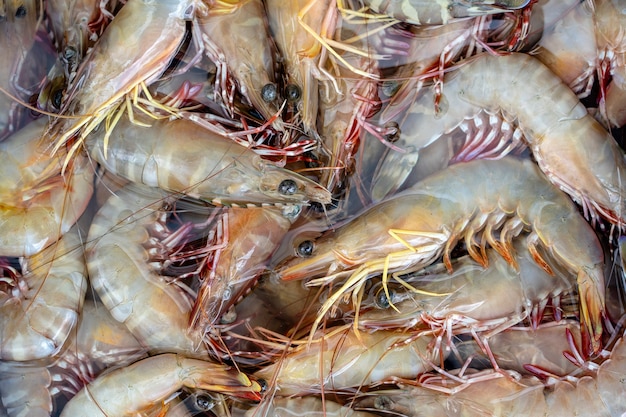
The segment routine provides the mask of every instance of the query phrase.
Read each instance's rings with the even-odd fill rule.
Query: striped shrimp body
[[[58,352],[77,325],[87,286],[86,271],[81,244],[77,232],[73,230],[65,234],[56,244],[29,258],[22,263],[23,276],[11,292],[4,292],[0,314],[0,359],[5,360],[24,361],[49,358]],[[16,295],[24,291],[23,297]]]
[[[134,182],[161,188],[168,191],[181,193],[213,203],[235,206],[297,204],[314,201],[326,204],[330,202],[330,193],[318,184],[296,173],[265,160],[251,150],[185,119],[153,121],[151,127],[138,126],[126,118],[121,118],[106,144],[104,138],[106,133],[102,130],[91,135],[87,143],[91,156],[108,170],[117,175]]]
[[[86,246],[87,267],[92,285],[113,317],[127,326],[131,333],[150,349],[164,350],[203,355],[200,335],[187,331],[191,302],[181,287],[171,284],[166,277],[162,276],[148,264],[150,257],[144,245],[149,243],[149,229],[162,222],[163,206],[170,202],[163,192],[147,189],[137,192],[137,188],[126,187],[116,192],[98,212],[92,221]]]
[[[126,367],[102,375],[84,388],[68,402],[61,413],[61,417],[73,417],[86,416],[91,417],[132,416],[160,405],[174,393],[185,387],[223,393],[242,398],[255,400],[259,398],[260,387],[258,383],[249,379],[245,374],[226,366],[173,354],[163,354],[144,359]]]
[[[428,346],[432,339],[429,335],[410,340],[410,335],[392,331],[361,332],[357,334],[349,325],[336,328],[330,328],[319,334],[319,338],[311,342],[302,340],[300,345],[287,353],[285,357],[255,373],[255,377],[265,379],[276,389],[279,395],[284,396],[344,389],[366,386],[382,381],[393,376],[407,378],[414,378],[419,374],[433,369],[430,363],[436,361],[436,356]]]
[[[484,244],[489,243],[509,262],[516,265],[510,241],[524,229],[531,230],[527,240],[528,247],[536,262],[548,271],[552,270],[537,250],[542,248],[562,267],[576,276],[581,300],[581,317],[586,353],[599,351],[602,331],[601,318],[604,311],[604,256],[595,232],[579,213],[570,198],[550,184],[532,161],[504,158],[496,161],[479,160],[455,165],[432,175],[403,193],[375,205],[345,225],[323,235],[316,241],[298,242],[295,255],[276,267],[276,275],[285,280],[321,277],[317,283],[325,283],[337,278],[348,277],[340,289],[330,296],[322,308],[315,325],[335,303],[349,292],[358,298],[368,277],[373,274],[391,272],[429,264],[443,254],[447,269],[451,271],[450,252],[459,240],[464,240],[469,252],[479,263],[486,265]],[[493,235],[499,229],[499,239]]]
[[[571,90],[541,62],[529,55],[515,53],[501,56],[482,54],[462,65],[445,80],[445,90],[442,98],[448,107],[437,114],[433,113],[432,95],[424,94],[413,104],[421,119],[418,123],[419,129],[406,142],[420,149],[462,124],[463,120],[471,118],[484,109],[491,114],[503,113],[506,119],[515,121],[541,169],[551,181],[569,194],[594,219],[600,216],[618,225],[623,225],[626,211],[626,201],[622,179],[626,177],[626,163],[619,147],[611,135],[593,118]],[[481,149],[508,149],[497,143],[501,136],[492,134],[492,144],[465,143],[465,151],[477,146],[478,152],[462,151],[464,160],[481,156]],[[499,117],[491,117],[490,122],[498,129],[504,126]],[[498,79],[499,83],[492,83],[492,79]],[[483,135],[474,141],[484,140]],[[501,85],[509,87],[505,91]]]
[[[93,170],[86,158],[76,158],[65,176],[60,175],[60,156],[52,156],[37,145],[44,128],[45,120],[39,120],[31,123],[0,144],[0,153],[3,162],[0,166],[0,198],[3,203],[0,209],[0,256],[22,257],[34,255],[57,241],[60,236],[71,228],[84,211],[93,193]]]
[[[432,384],[418,387],[406,387],[400,390],[380,391],[357,402],[355,409],[377,412],[381,415],[393,415],[418,416],[423,415],[449,417],[458,415],[457,410],[463,410],[463,415],[472,416],[555,416],[591,415],[604,417],[619,416],[626,413],[626,382],[623,377],[626,372],[626,345],[621,338],[612,350],[608,359],[599,366],[595,375],[582,377],[572,382],[565,380],[557,380],[547,388],[537,378],[521,378],[513,373],[509,378],[503,374],[484,370],[482,374],[469,375],[465,384],[448,381],[447,385]]]
[[[436,25],[445,24],[454,19],[500,13],[511,10],[522,9],[530,3],[530,0],[476,1],[444,0],[404,0],[396,1],[368,0],[363,3],[375,12],[389,15],[401,21],[417,25]]]
[[[274,118],[280,110],[283,100],[278,93],[278,87],[274,75],[275,69],[273,43],[270,37],[263,4],[261,0],[243,0],[222,7],[218,5],[210,6],[206,16],[199,15],[197,19],[207,54],[217,65],[216,91],[232,113],[234,86],[227,73],[232,74],[236,81],[239,90],[252,106],[259,111],[266,121]],[[279,130],[283,130],[282,120],[278,117],[272,125]]]

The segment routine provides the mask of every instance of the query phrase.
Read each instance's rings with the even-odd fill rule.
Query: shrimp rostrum
[[[496,161],[479,160],[455,165],[434,174],[397,196],[375,205],[345,225],[323,235],[316,242],[306,241],[297,243],[296,255],[278,265],[275,273],[285,280],[322,277],[308,284],[322,284],[346,277],[338,290],[331,295],[322,307],[314,327],[318,325],[326,312],[338,301],[351,292],[356,305],[360,304],[365,282],[369,276],[382,273],[385,283],[387,273],[430,264],[442,255],[448,270],[452,270],[449,254],[459,240],[464,240],[470,256],[486,267],[485,249],[487,242],[512,265],[517,266],[511,240],[523,230],[528,230],[527,244],[530,252],[537,263],[552,274],[552,270],[539,251],[544,251],[561,266],[577,277],[585,354],[598,353],[601,347],[602,319],[604,312],[604,255],[596,234],[567,196],[547,181],[539,169],[529,160],[522,161],[514,158],[504,158]]]

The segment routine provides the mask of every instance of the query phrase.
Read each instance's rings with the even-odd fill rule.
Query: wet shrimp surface
[[[166,0],[26,1],[0,2],[0,49],[8,55],[0,66],[0,416],[316,416],[626,415],[626,344],[622,342],[626,312],[626,184],[624,128],[626,114],[626,5],[623,0],[377,1]]]

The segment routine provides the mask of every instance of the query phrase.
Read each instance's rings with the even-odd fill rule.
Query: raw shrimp
[[[273,207],[245,208],[229,208],[224,215],[227,231],[225,233],[226,247],[220,250],[217,262],[202,282],[190,319],[192,326],[203,331],[215,324],[230,307],[241,300],[255,285],[260,275],[264,270],[266,262],[280,243],[291,226],[292,222],[297,219],[301,211],[301,206],[287,206],[283,209]]]
[[[209,8],[206,16],[198,16],[197,20],[207,54],[217,64],[218,72],[216,76],[216,92],[232,113],[232,96],[235,85],[229,80],[228,73],[234,77],[241,93],[249,102],[267,120],[274,118],[279,111],[283,101],[279,92],[275,77],[274,46],[270,36],[262,0],[242,0],[222,7],[218,4]],[[283,130],[282,118],[278,117],[272,125],[279,130]]]
[[[63,99],[63,93],[76,74],[77,69],[89,49],[95,42],[104,29],[109,20],[113,18],[111,11],[115,8],[117,2],[113,0],[76,0],[72,1],[60,0],[50,0],[45,3],[47,21],[56,49],[59,53],[57,60],[48,73],[47,79],[42,87],[38,97],[38,106],[44,110],[59,112]]]
[[[64,115],[75,115],[79,118],[57,118],[51,124],[48,134],[45,139],[53,141],[53,150],[57,151],[76,135],[80,138],[71,146],[70,156],[77,152],[85,137],[100,124],[121,101],[125,95],[138,89],[142,84],[147,85],[161,76],[179,49],[185,34],[187,20],[192,17],[196,0],[168,0],[158,1],[128,0],[97,42],[88,56],[80,66],[63,102],[60,113]]]
[[[113,416],[133,416],[164,401],[172,394],[184,387],[201,389],[253,400],[259,399],[260,385],[256,382],[251,380],[244,374],[227,366],[200,360],[187,358],[177,354],[162,354],[145,359],[101,376],[88,385],[69,401],[61,413],[61,417],[96,416],[108,417]]]
[[[399,272],[393,275],[422,293],[416,293],[395,283],[396,291],[390,292],[390,300],[386,296],[383,283],[375,283],[370,290],[370,297],[364,300],[362,307],[374,306],[375,308],[361,314],[355,324],[364,329],[396,329],[428,325],[435,330],[439,329],[453,333],[447,335],[449,340],[456,334],[481,331],[485,334],[495,334],[525,319],[530,319],[535,326],[541,322],[547,301],[554,298],[555,308],[558,308],[558,297],[564,293],[575,290],[575,278],[557,272],[557,276],[551,276],[537,265],[521,239],[516,239],[514,248],[520,270],[516,270],[493,250],[489,250],[487,256],[489,265],[486,269],[467,256],[452,261],[453,272],[449,274],[443,264],[436,264],[413,273]]]
[[[129,332],[124,325],[113,319],[103,305],[86,300],[81,313],[77,331],[71,333],[62,350],[52,358],[52,362],[48,364],[37,362],[24,363],[16,362],[0,362],[0,390],[1,402],[7,406],[9,417],[28,416],[50,416],[53,410],[54,400],[59,394],[74,396],[87,382],[92,380],[107,367],[122,367],[145,357],[147,351]]]
[[[601,346],[602,318],[604,311],[604,255],[598,239],[590,225],[584,220],[570,199],[548,182],[533,162],[508,157],[495,161],[478,160],[452,166],[432,175],[401,194],[375,205],[348,223],[314,241],[300,242],[293,258],[286,260],[275,269],[281,279],[301,279],[322,276],[317,282],[323,284],[341,277],[350,277],[326,302],[320,312],[314,329],[323,316],[348,291],[358,300],[368,276],[374,274],[391,272],[429,264],[443,254],[447,268],[451,271],[450,252],[459,240],[464,240],[470,254],[480,263],[486,266],[484,247],[487,242],[512,264],[516,266],[510,240],[524,229],[532,231],[527,239],[528,247],[536,262],[546,270],[553,271],[537,251],[542,248],[559,264],[577,277],[585,353],[599,352]],[[500,230],[498,239],[493,233]]]
[[[367,0],[363,2],[375,12],[390,15],[399,20],[408,23],[419,25],[428,24],[432,25],[445,24],[453,19],[490,14],[494,14],[524,8],[530,3],[530,0],[476,1],[444,0],[403,0],[397,1]]]
[[[65,234],[56,244],[29,258],[22,262],[23,277],[19,278],[14,288],[2,294],[2,305],[0,309],[0,359],[5,360],[26,361],[51,357],[59,351],[77,324],[87,285],[86,271],[81,243],[77,232],[73,230]]]
[[[165,213],[163,206],[171,203],[164,192],[128,186],[116,192],[98,212],[93,219],[85,248],[90,282],[113,317],[124,324],[148,349],[172,351],[200,355],[205,353],[201,340],[201,335],[187,331],[189,316],[192,306],[191,300],[181,287],[171,283],[166,277],[162,276],[148,263],[150,258],[145,245],[149,244],[149,229],[164,224]]]
[[[24,67],[27,55],[34,43],[40,19],[39,1],[34,0],[26,1],[11,1],[3,2],[3,17],[0,21],[0,48],[3,52],[2,66],[0,70],[0,86],[4,91],[0,96],[0,137],[4,137],[17,130],[17,104],[6,92],[23,100],[28,101],[29,92],[23,89],[19,84],[19,79]]]
[[[424,92],[413,105],[412,129],[403,128],[403,132],[410,132],[410,137],[405,137],[406,144],[420,149],[462,124],[463,120],[474,116],[484,109],[492,115],[501,112],[506,120],[514,120],[543,172],[557,185],[583,206],[586,215],[596,220],[599,216],[621,227],[626,222],[626,199],[622,179],[626,177],[626,164],[621,150],[611,135],[594,119],[572,91],[542,63],[529,55],[514,53],[500,56],[481,54],[461,65],[445,79],[445,89],[442,98],[447,108],[434,115],[432,96]],[[495,133],[486,138],[482,134],[463,145],[464,149],[459,152],[464,160],[480,157],[483,152],[492,158],[512,150],[500,143],[502,135]],[[504,128],[500,117],[490,116],[489,122],[496,131]],[[507,130],[511,131],[511,124],[506,122]]]
[[[420,416],[425,414],[431,416],[456,416],[461,409],[466,416],[559,416],[590,415],[606,417],[623,415],[626,411],[626,382],[623,377],[626,372],[626,345],[622,338],[616,344],[605,361],[598,368],[595,376],[585,376],[572,382],[565,380],[556,380],[547,388],[536,378],[521,378],[514,373],[502,374],[489,371],[467,376],[465,382],[446,380],[446,385],[431,383],[421,386],[375,392],[356,402],[354,409],[375,412],[384,415]]]
[[[435,361],[435,355],[429,346],[433,338],[427,335],[412,339],[410,334],[383,330],[370,333],[362,332],[358,334],[349,326],[325,329],[324,333],[317,334],[317,339],[311,342],[304,340],[299,341],[300,345],[287,352],[285,357],[255,373],[255,377],[264,379],[282,396],[329,391],[342,390],[370,385],[392,377],[414,378],[419,374],[432,369],[431,362]]]
[[[307,0],[291,0],[287,2],[280,0],[270,0],[265,2],[270,31],[282,56],[287,79],[284,95],[289,102],[296,104],[305,133],[310,135],[316,132],[316,121],[318,105],[318,80],[323,77],[319,69],[319,63],[322,46],[313,34],[305,29],[304,24],[320,37],[326,37],[333,32],[337,11],[334,0],[313,1]]]
[[[87,144],[93,158],[114,174],[133,181],[198,198],[217,204],[241,206],[256,205],[277,205],[313,201],[325,204],[330,203],[330,193],[315,182],[263,159],[251,150],[185,119],[154,121],[149,128],[136,125],[127,118],[121,118],[110,138],[108,148],[104,140],[106,133],[102,130],[91,135]]]
[[[597,47],[593,14],[589,7],[589,2],[578,0],[557,1],[551,0],[544,0],[537,3],[534,7],[535,13],[531,17],[531,30],[533,30],[533,18],[537,16],[536,20],[542,17],[542,35],[531,53],[557,75],[581,98],[587,97],[591,92],[597,61]]]
[[[594,2],[595,11],[594,15],[598,50],[600,64],[598,70],[602,89],[607,88],[601,95],[601,99],[605,99],[605,105],[606,117],[612,126],[621,127],[626,121],[626,113],[624,109],[626,101],[626,38],[625,34],[626,24],[626,10],[623,3],[619,0],[598,0]],[[610,75],[611,79],[610,85],[605,86]]]
[[[80,157],[73,160],[70,169],[64,177],[60,175],[61,155],[51,156],[48,151],[43,151],[38,145],[45,126],[45,119],[40,119],[31,123],[0,144],[0,153],[2,160],[0,167],[0,199],[2,203],[0,210],[0,256],[32,256],[55,242],[64,233],[68,231],[85,210],[93,192],[93,170],[86,158]]]

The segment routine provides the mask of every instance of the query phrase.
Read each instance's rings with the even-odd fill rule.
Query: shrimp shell
[[[169,396],[184,387],[204,389],[249,399],[258,399],[259,384],[248,379],[246,375],[227,366],[173,354],[163,354],[144,359],[124,368],[121,368],[101,376],[85,387],[66,404],[60,417],[75,417],[84,416],[89,417],[132,416],[166,400]]]
[[[165,277],[161,276],[148,265],[149,256],[144,246],[149,240],[148,228],[161,219],[163,205],[169,202],[164,192],[148,189],[137,192],[137,188],[126,187],[117,191],[98,212],[92,221],[85,249],[90,280],[92,285],[113,317],[126,325],[133,335],[151,349],[171,351],[202,355],[203,351],[200,335],[187,331],[191,304],[184,292],[175,285],[170,285]]]
[[[115,174],[131,181],[202,199],[211,203],[237,206],[297,204],[313,201],[325,204],[330,203],[330,193],[318,184],[296,173],[265,160],[251,150],[185,119],[154,121],[149,128],[139,126],[124,118],[119,121],[106,146],[104,140],[105,132],[101,131],[91,135],[87,143],[91,156],[108,170]]]
[[[86,270],[81,242],[77,232],[74,230],[67,233],[54,245],[31,257],[24,262],[22,267],[27,288],[24,300],[6,299],[0,309],[0,360],[26,361],[47,358],[59,352],[78,322],[87,286]]]
[[[399,195],[375,205],[346,224],[324,235],[316,241],[310,257],[295,256],[285,260],[276,269],[277,276],[286,280],[328,276],[323,282],[344,276],[350,277],[326,302],[318,319],[348,290],[356,297],[370,274],[392,272],[413,267],[425,266],[443,254],[447,268],[451,271],[450,252],[459,240],[464,239],[472,257],[485,266],[487,262],[483,254],[486,241],[509,262],[516,265],[511,249],[511,239],[524,228],[532,231],[526,241],[535,260],[546,270],[551,269],[536,250],[541,247],[560,265],[576,276],[581,300],[581,318],[586,352],[599,352],[602,332],[601,318],[604,313],[604,255],[595,232],[579,213],[577,208],[567,196],[548,182],[533,161],[509,158],[494,161],[480,160],[454,165],[432,175]],[[492,233],[499,229],[501,235],[496,239]],[[482,231],[483,237],[476,242],[475,236]]]

